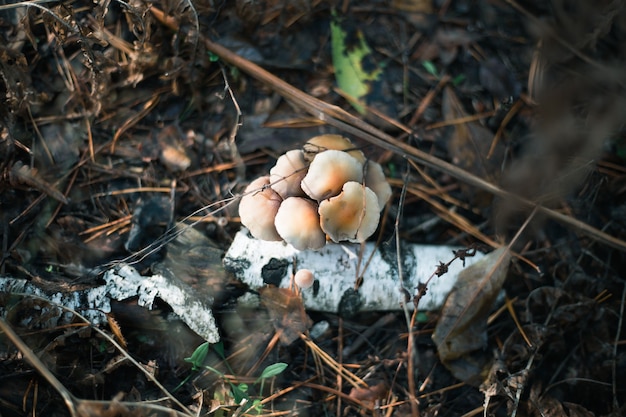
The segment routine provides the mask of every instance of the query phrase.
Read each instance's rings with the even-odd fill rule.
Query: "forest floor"
[[[29,1],[0,7],[0,250],[0,280],[21,279],[42,290],[39,297],[7,289],[0,293],[0,416],[296,415],[301,416],[626,416],[626,134],[626,6],[620,1],[486,1],[403,0],[362,2],[309,0],[220,1]],[[253,179],[268,172],[283,152],[301,148],[309,138],[326,133],[344,134],[368,158],[381,164],[393,191],[372,241],[395,249],[415,243],[465,248],[446,259],[432,259],[432,279],[447,279],[441,264],[477,251],[499,255],[487,258],[489,273],[480,275],[477,287],[455,302],[458,310],[341,312],[305,311],[296,293],[253,291],[222,267],[222,258],[241,227],[237,208],[240,194]],[[101,287],[106,270],[129,263],[144,277],[166,272],[209,302],[221,340],[206,344],[158,297],[151,311],[139,305],[136,297],[113,302],[97,327],[61,310],[54,296]],[[180,228],[198,231],[200,243],[187,247],[178,240]],[[407,308],[419,303],[421,287],[407,289]],[[240,296],[260,295],[262,303],[255,307],[240,303]],[[451,313],[454,318],[443,339],[436,336]]]

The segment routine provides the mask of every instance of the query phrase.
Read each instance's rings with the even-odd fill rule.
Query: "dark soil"
[[[68,325],[45,326],[48,303],[25,295],[0,293],[4,320],[73,396],[80,416],[166,415],[166,407],[186,415],[265,415],[488,416],[626,416],[626,326],[623,319],[626,294],[626,142],[623,128],[626,112],[626,5],[621,1],[449,1],[335,2],[331,1],[129,2],[75,0],[17,4],[0,8],[0,202],[0,278],[25,278],[51,294],[101,286],[103,271],[121,262],[131,263],[144,275],[154,274],[169,254],[177,277],[211,298],[223,342],[211,347],[199,371],[186,360],[203,342],[162,304],[148,312],[133,299],[114,303],[103,335],[74,317]],[[481,309],[490,316],[481,347],[442,359],[431,337],[441,313],[423,312],[410,325],[402,311],[344,315],[310,311],[312,323],[329,325],[313,342],[301,336],[288,344],[280,342],[267,307],[243,308],[236,300],[249,289],[222,270],[220,259],[240,226],[235,198],[253,178],[266,174],[279,155],[324,132],[348,135],[368,157],[382,164],[394,191],[375,238],[393,244],[396,231],[404,242],[452,245],[486,251],[510,243],[514,253],[500,298]],[[60,394],[4,333],[0,335],[0,417],[72,415]],[[370,85],[367,114],[358,113],[338,91],[331,56],[331,24],[333,13],[340,17],[350,50],[361,36],[373,50],[363,63],[367,69],[383,68],[381,78]],[[177,221],[201,232],[208,240],[206,255],[173,248]],[[262,74],[255,64],[302,92],[353,114],[363,125],[332,110],[323,113]],[[188,410],[183,410],[110,342],[109,333]],[[257,379],[267,365],[288,363],[286,370],[260,384]],[[249,400],[264,400],[256,409],[238,405],[244,382]],[[244,59],[235,61],[214,43]],[[384,131],[392,140],[376,142]],[[546,208],[532,210],[529,200]],[[351,385],[350,374],[364,382]]]

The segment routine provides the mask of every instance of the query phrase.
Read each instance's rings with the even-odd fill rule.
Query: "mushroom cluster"
[[[256,239],[274,241],[285,241],[298,250],[319,249],[325,245],[327,238],[335,242],[363,242],[376,231],[381,213],[392,193],[381,166],[377,163],[366,159],[363,153],[355,148],[349,139],[339,135],[327,134],[312,138],[300,149],[288,151],[280,157],[268,174],[253,181],[246,189],[239,205],[239,213],[242,223]]]

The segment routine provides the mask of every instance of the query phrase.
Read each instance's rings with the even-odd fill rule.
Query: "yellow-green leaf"
[[[331,38],[332,56],[335,75],[338,86],[347,96],[354,108],[361,114],[365,114],[365,98],[371,90],[371,83],[378,80],[382,71],[380,67],[376,64],[372,70],[365,64],[368,60],[372,62],[372,51],[366,42],[362,32],[357,29],[354,37],[350,35],[341,27],[339,19],[334,12],[331,24]],[[354,43],[350,44],[347,39],[354,39]]]

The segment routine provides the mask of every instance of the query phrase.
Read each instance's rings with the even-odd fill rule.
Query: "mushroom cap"
[[[320,221],[316,203],[308,199],[300,197],[289,197],[282,202],[275,217],[274,224],[279,235],[288,243],[298,250],[315,249],[320,249],[325,245],[326,241],[325,235],[320,226]]]
[[[251,182],[245,190],[239,204],[239,214],[242,224],[249,229],[250,233],[257,239],[272,241],[278,241],[282,240],[274,225],[274,220],[277,212],[282,202],[282,197],[269,187],[269,176],[263,176]]]
[[[365,163],[365,155],[359,150],[355,149],[354,145],[348,138],[335,134],[323,134],[309,139],[303,146],[305,159],[311,162],[318,153],[328,150],[336,150],[345,151],[351,155],[362,163]]]
[[[296,196],[304,196],[300,183],[306,174],[308,162],[304,158],[304,151],[299,149],[289,151],[279,157],[275,165],[270,170],[270,178],[271,188],[279,194],[284,199]]]
[[[306,194],[313,199],[319,201],[338,195],[346,182],[351,181],[361,182],[363,178],[363,164],[347,153],[342,151],[334,150],[328,150],[317,154],[311,163],[308,172],[301,182],[301,187]]]
[[[376,194],[370,189],[357,182],[346,182],[340,195],[321,202],[318,211],[320,215],[322,230],[335,242],[344,241],[363,242],[374,233],[378,226],[380,211]]]
[[[294,279],[295,283],[302,289],[310,288],[313,284],[315,279],[314,275],[312,271],[308,269],[299,269],[295,274]]]
[[[387,181],[381,165],[368,159],[365,171],[365,185],[373,191],[377,195],[379,208],[382,211],[392,194],[392,190],[391,187]]]

